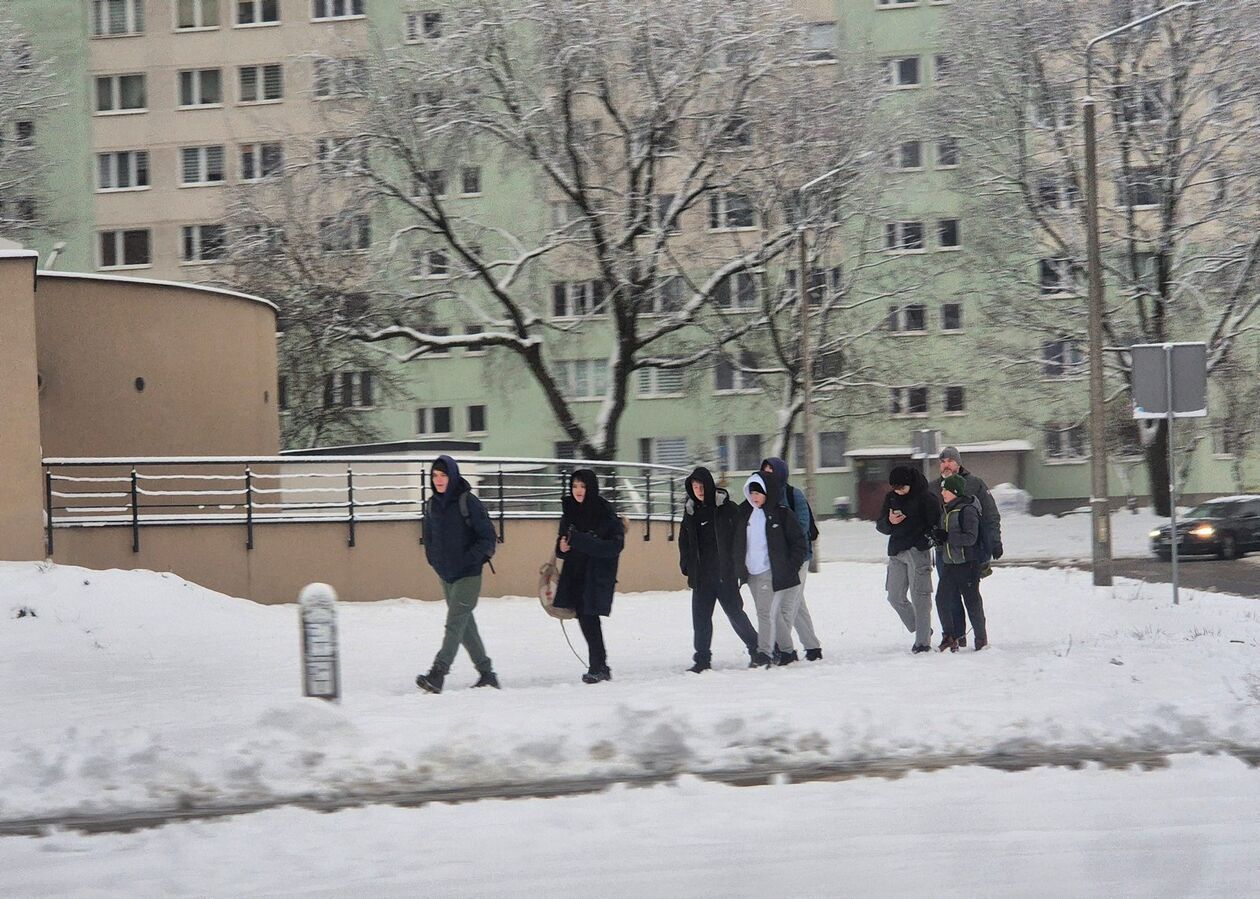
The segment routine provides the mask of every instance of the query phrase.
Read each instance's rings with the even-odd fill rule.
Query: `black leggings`
[[[577,619],[589,649],[589,665],[591,671],[601,671],[607,667],[607,659],[601,624],[600,615],[578,615]]]

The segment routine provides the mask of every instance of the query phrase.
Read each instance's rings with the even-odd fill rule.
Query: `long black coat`
[[[594,503],[594,528],[587,531],[575,530],[570,537],[570,550],[566,553],[559,551],[559,539],[567,535],[572,522],[579,518],[576,500],[567,495],[562,502],[563,511],[556,542],[556,555],[565,561],[560,574],[554,603],[556,607],[573,609],[580,615],[610,615],[617,577],[619,556],[624,546],[624,528],[618,515],[604,497],[588,493],[584,503]]]
[[[702,585],[728,584],[736,588],[739,584],[740,568],[733,551],[736,534],[746,523],[740,515],[738,506],[724,489],[716,488],[711,475],[706,469],[697,469],[687,481],[688,498],[685,504],[679,539],[680,569],[692,589]],[[696,498],[691,486],[694,479],[701,479],[705,490],[705,503],[701,504]]]
[[[781,486],[772,474],[753,474],[765,485],[766,501],[764,506],[766,535],[771,565],[772,585],[775,592],[800,585],[799,570],[806,559],[807,543],[794,514],[787,506],[778,504]],[[748,490],[745,485],[745,500],[738,508],[739,518],[732,549],[739,568],[740,583],[746,583],[749,578],[746,564],[747,530],[754,507],[747,498]]]

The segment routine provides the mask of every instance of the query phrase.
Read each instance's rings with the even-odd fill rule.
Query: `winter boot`
[[[582,675],[582,682],[588,684],[594,684],[605,681],[611,681],[611,670],[607,667],[598,670],[593,668],[586,673]]]
[[[966,634],[965,634],[957,638],[956,644],[957,648],[967,648],[967,638]]]
[[[769,668],[773,663],[771,657],[758,651],[752,653],[749,669],[756,668]]]
[[[419,688],[426,692],[439,695],[442,691],[446,672],[434,667],[426,675],[418,675],[416,678],[416,683]]]
[[[501,689],[500,684],[495,673],[492,671],[481,674],[477,682],[472,685],[473,688],[491,687],[495,689]]]
[[[810,661],[815,661],[822,660],[823,656],[821,647],[806,650],[805,660]]]
[[[917,643],[912,646],[912,653],[916,654],[928,652],[931,650],[931,646],[927,644],[917,644]]]
[[[939,653],[947,650],[951,652],[957,652],[958,648],[958,641],[956,637],[944,636],[938,648]]]
[[[779,666],[784,666],[801,661],[798,654],[794,649],[792,652],[780,652],[778,660],[776,664]]]
[[[690,673],[701,673],[705,671],[711,670],[711,664],[707,661],[696,661],[693,665],[686,670]]]
[[[975,640],[974,651],[979,651],[987,647],[988,643],[987,636],[977,636]]]

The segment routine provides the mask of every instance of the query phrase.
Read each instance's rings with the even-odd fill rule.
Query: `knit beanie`
[[[761,483],[755,481],[747,485],[748,493],[757,493],[764,496],[766,493]]]
[[[943,490],[947,490],[955,495],[960,497],[965,495],[966,483],[965,479],[961,475],[955,474],[947,477],[942,480],[941,485]]]
[[[914,471],[908,467],[904,466],[897,466],[892,468],[889,475],[888,482],[892,487],[904,487],[913,486],[914,482]]]

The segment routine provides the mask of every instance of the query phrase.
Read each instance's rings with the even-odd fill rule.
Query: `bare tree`
[[[50,113],[62,104],[65,94],[58,86],[50,67],[36,57],[31,46],[15,22],[0,15],[0,235],[22,242],[35,232],[48,230],[55,222],[50,218],[46,178],[50,165],[49,157],[39,144],[36,131]]]
[[[1254,63],[1260,48],[1260,2],[1240,0],[1188,9],[1098,47],[1095,92],[1099,105],[1100,202],[1106,289],[1104,329],[1111,347],[1176,339],[1206,341],[1213,375],[1231,359],[1254,326],[1260,299],[1260,206],[1256,201],[1260,161],[1251,148],[1260,135],[1260,76]],[[978,0],[954,11],[949,28],[951,85],[942,90],[941,114],[963,141],[963,187],[972,220],[987,222],[973,246],[971,288],[981,299],[994,336],[986,348],[1009,373],[1040,391],[1039,412],[1078,422],[1086,415],[1084,382],[1061,390],[1041,379],[1080,373],[1086,334],[1083,132],[1077,110],[1084,92],[1084,47],[1090,38],[1161,4],[1140,2],[1086,3],[1069,0]],[[1143,430],[1147,472],[1157,512],[1168,514],[1167,433],[1160,421]],[[1108,358],[1109,389],[1115,397],[1130,390],[1129,354],[1115,351]]]

